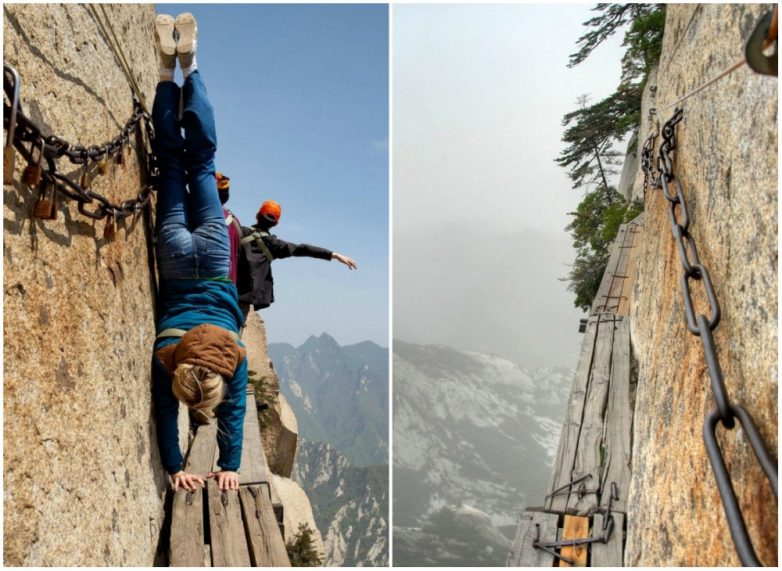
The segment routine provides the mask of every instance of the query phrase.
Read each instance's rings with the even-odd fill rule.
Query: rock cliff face
[[[296,482],[303,486],[314,501],[313,513],[318,529],[325,530],[324,545],[324,562],[326,566],[388,566],[388,465],[381,465],[365,467],[351,466],[349,460],[337,450],[325,442],[314,443],[303,440],[300,446],[293,476]]]
[[[270,469],[276,474],[285,477],[290,477],[296,455],[298,435],[297,420],[280,389],[279,380],[267,351],[267,343],[264,323],[256,312],[252,311],[248,316],[242,338],[247,347],[250,375],[263,380],[263,391],[268,397],[269,408],[263,415],[265,419],[262,431],[262,440]]]
[[[750,411],[775,457],[777,453],[777,79],[758,75],[744,67],[684,102],[684,120],[678,127],[674,169],[681,179],[701,260],[709,270],[722,310],[722,320],[714,335],[730,397]],[[702,438],[703,417],[714,408],[700,340],[687,332],[679,283],[682,272],[669,226],[666,201],[659,190],[647,192],[644,236],[631,310],[633,347],[640,368],[635,415],[632,486],[630,491],[625,565],[637,566],[717,566],[738,564]],[[656,92],[644,98],[659,110],[662,124],[674,111],[662,109],[741,59],[744,42],[768,6],[712,4],[692,5],[668,5],[663,51],[656,79]],[[720,440],[758,556],[767,566],[777,563],[777,504],[741,429],[720,430]],[[701,286],[695,283],[693,295],[696,310],[706,313],[709,309]],[[638,155],[648,133],[642,125]],[[633,193],[641,193],[640,172]]]
[[[313,545],[321,561],[325,560],[325,552],[324,543],[315,521],[311,505],[308,496],[299,484],[290,478],[273,475],[273,486],[284,507],[283,516],[286,543],[290,542],[297,532],[300,524],[306,524],[312,532]]]
[[[162,522],[166,480],[157,451],[151,416],[149,361],[154,332],[152,276],[147,256],[147,217],[140,215],[120,223],[115,242],[103,239],[103,225],[79,214],[75,202],[57,199],[57,221],[42,221],[31,217],[34,195],[24,184],[4,185],[4,562],[8,565],[152,565]],[[20,71],[22,109],[49,134],[59,135],[75,144],[101,144],[114,138],[133,112],[132,91],[88,7],[81,5],[18,4],[4,6],[4,60]],[[106,5],[114,30],[149,104],[152,100],[157,74],[153,37],[154,5]],[[134,152],[95,183],[95,190],[118,202],[135,197],[142,188],[138,160]],[[60,166],[67,173],[77,169],[64,159]],[[24,166],[17,156],[17,182]]]

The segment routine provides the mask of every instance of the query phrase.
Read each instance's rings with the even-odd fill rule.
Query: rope
[[[662,112],[679,105],[687,99],[702,91],[719,80],[730,74],[746,64],[746,59],[742,58],[741,60],[735,63],[710,80],[704,83],[694,90],[686,94],[682,97],[670,104],[660,110]]]
[[[672,62],[677,51],[685,37],[688,30],[693,21],[695,16],[701,9],[701,5],[697,5],[693,10],[688,21],[676,43],[670,53],[670,55],[667,59],[664,66],[660,65],[661,73],[665,73],[667,70],[671,62]]]
[[[89,4],[89,7],[102,32],[106,38],[108,44],[115,56],[118,60],[121,68],[132,90],[145,112],[149,112],[145,104],[146,100],[142,92],[134,78],[131,67],[126,58],[108,17],[104,7],[100,4],[100,8],[105,20],[105,24],[100,18],[94,4]],[[111,40],[113,37],[114,43]]]
[[[104,5],[100,3],[100,8],[105,21],[108,26],[115,43],[119,50],[119,56],[121,57],[136,93],[136,94],[140,101],[144,102],[145,100],[143,93],[137,83],[131,67],[122,49],[121,44],[118,40],[107,14]]]

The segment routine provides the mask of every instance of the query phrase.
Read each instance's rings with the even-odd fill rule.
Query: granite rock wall
[[[263,381],[263,391],[268,397],[266,403],[269,407],[263,414],[266,419],[262,432],[262,440],[268,463],[272,472],[283,477],[290,477],[295,459],[298,442],[298,430],[295,415],[279,388],[279,380],[268,354],[265,327],[264,322],[255,311],[250,311],[242,338],[247,347],[250,374]]]
[[[777,215],[778,99],[777,78],[755,74],[745,66],[684,102],[684,120],[678,125],[674,169],[681,180],[692,221],[691,228],[703,264],[708,268],[721,306],[722,318],[714,336],[730,397],[750,411],[775,458],[778,444]],[[633,566],[708,566],[739,565],[702,438],[704,416],[714,408],[701,342],[687,331],[679,282],[682,271],[669,226],[667,202],[659,190],[650,190],[646,197],[645,227],[631,310],[633,347],[639,366],[625,564]],[[700,4],[668,4],[663,51],[652,94],[648,85],[642,114],[646,120],[650,102],[657,108],[661,124],[668,120],[674,109],[666,107],[742,58],[744,43],[761,15],[774,5]],[[719,429],[719,438],[757,554],[766,565],[777,564],[777,501],[752,453],[743,431]],[[695,282],[692,293],[697,312],[709,312],[703,288]],[[640,129],[638,156],[649,130],[646,122]],[[638,173],[633,195],[642,196],[642,173]]]
[[[157,452],[150,394],[150,351],[154,337],[154,283],[148,255],[150,214],[132,216],[119,223],[115,241],[104,239],[104,224],[81,215],[73,201],[57,198],[57,221],[31,218],[35,193],[19,182],[24,162],[17,156],[16,183],[4,186],[4,564],[9,565],[86,565],[90,566],[153,565],[162,525],[166,478]],[[77,145],[101,144],[115,138],[133,112],[132,93],[125,75],[87,5],[5,4],[3,30],[4,61],[20,71],[22,110],[49,134],[56,134]],[[149,106],[153,96],[158,73],[153,36],[154,5],[103,5]],[[143,180],[138,151],[131,144],[124,161],[96,180],[92,188],[117,203],[137,196]],[[59,169],[78,178],[78,167],[61,158]]]

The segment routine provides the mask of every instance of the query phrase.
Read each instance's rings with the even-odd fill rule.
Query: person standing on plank
[[[214,159],[216,148],[214,115],[195,59],[197,30],[195,18],[186,12],[175,19],[168,15],[157,15],[155,30],[160,60],[160,81],[157,86],[152,113],[156,136],[152,141],[160,172],[157,198],[156,257],[160,281],[155,339],[152,362],[152,391],[156,418],[157,438],[163,465],[172,478],[173,489],[194,490],[205,483],[204,475],[185,473],[178,438],[178,412],[180,401],[201,418],[217,417],[220,471],[205,477],[215,477],[221,490],[238,490],[238,470],[240,465],[246,400],[247,372],[246,350],[237,336],[244,319],[238,305],[236,288],[229,278],[230,252],[229,239],[216,186]],[[181,89],[173,80],[177,56],[185,79]],[[181,96],[183,105],[181,122],[177,118]]]
[[[281,206],[273,200],[267,200],[261,206],[256,216],[256,224],[251,227],[242,227],[243,234],[239,259],[237,287],[239,291],[239,300],[245,320],[249,312],[249,306],[252,305],[256,310],[268,307],[274,302],[273,283],[271,264],[272,260],[287,258],[292,256],[317,258],[327,260],[337,260],[351,269],[357,269],[357,263],[347,256],[322,248],[305,244],[296,244],[284,241],[269,232],[271,228],[277,225],[281,216]]]
[[[237,282],[237,268],[240,245],[240,241],[242,236],[242,227],[236,215],[228,209],[225,205],[229,199],[230,183],[230,178],[224,174],[216,171],[217,189],[222,208],[226,226],[228,230],[230,249],[230,262],[229,277],[235,285]]]

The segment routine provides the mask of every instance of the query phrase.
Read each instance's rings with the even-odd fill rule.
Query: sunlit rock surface
[[[57,220],[45,221],[31,218],[35,193],[20,182],[24,161],[18,156],[14,185],[4,185],[4,324],[4,564],[16,566],[148,566],[154,563],[162,522],[166,477],[157,452],[150,394],[150,356],[154,337],[153,282],[148,256],[148,216],[140,214],[120,222],[114,242],[104,239],[104,225],[78,213],[76,202],[57,196]],[[17,68],[21,77],[21,109],[41,127],[45,135],[56,134],[77,145],[103,144],[117,136],[133,112],[132,90],[87,5],[19,4],[4,6],[4,62]],[[158,74],[153,35],[154,5],[104,5],[134,76],[151,107]],[[143,185],[134,137],[124,161],[94,181],[92,189],[117,203],[136,197]],[[59,168],[77,179],[81,168],[61,158]]]
[[[692,221],[691,229],[702,261],[710,273],[723,313],[714,336],[729,395],[750,412],[776,458],[777,454],[777,290],[777,119],[777,78],[758,75],[744,67],[684,102],[684,119],[677,128],[677,149],[674,154],[674,170],[680,178]],[[644,235],[632,305],[632,341],[640,369],[634,427],[633,471],[629,502],[626,566],[716,566],[739,565],[702,438],[704,416],[714,408],[701,341],[687,331],[680,287],[682,271],[670,228],[667,202],[659,190],[647,193]],[[669,119],[674,109],[663,109],[742,58],[744,43],[768,5],[705,4],[697,5],[669,4],[663,51],[656,79],[655,105],[660,111],[661,124]],[[719,429],[720,439],[750,533],[761,561],[770,566],[777,563],[777,503],[742,431]],[[696,311],[708,314],[708,304],[701,283],[691,282]],[[639,146],[647,133],[642,129]]]

